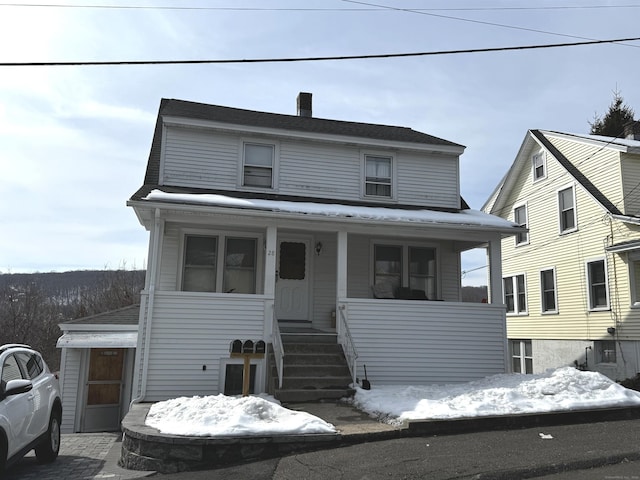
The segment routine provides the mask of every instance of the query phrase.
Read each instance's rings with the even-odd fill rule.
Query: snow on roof
[[[173,202],[268,211],[292,213],[340,218],[350,218],[377,221],[394,221],[398,222],[487,227],[509,230],[518,228],[518,225],[505,219],[476,210],[468,209],[457,212],[445,212],[425,209],[417,210],[362,206],[353,206],[338,204],[325,204],[309,202],[278,201],[259,199],[244,199],[215,194],[185,194],[167,193],[156,189],[149,193],[144,199],[151,201]]]

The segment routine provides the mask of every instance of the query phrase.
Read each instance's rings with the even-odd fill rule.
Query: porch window
[[[604,259],[590,262],[587,263],[588,298],[590,310],[603,310],[609,308],[608,297],[606,271]]]
[[[504,300],[507,314],[526,314],[527,312],[526,285],[525,276],[524,274],[514,275],[515,276],[505,277],[503,280]]]
[[[184,270],[183,269],[182,289],[186,291],[195,291],[216,292],[217,264],[217,251],[218,237],[188,235],[185,239]]]
[[[223,291],[230,293],[247,293],[251,294],[256,292],[256,240],[251,238],[238,238],[226,237],[226,244],[225,262],[224,277],[224,286]]]
[[[249,237],[190,235],[185,235],[184,246],[184,259],[182,275],[182,291],[209,292],[242,293],[254,294],[257,290],[257,239]],[[221,257],[225,261],[217,261]]]
[[[251,143],[245,143],[243,155],[243,186],[269,188],[273,188],[273,177],[275,150],[274,145]]]
[[[512,359],[512,372],[516,373],[533,374],[532,344],[531,340],[512,340],[510,343]]]
[[[365,155],[365,196],[374,196],[392,198],[392,158],[372,155]]]
[[[435,248],[404,245],[379,245],[374,245],[374,285],[386,285],[392,294],[397,297],[398,289],[408,290],[407,295],[413,298],[422,297],[432,299],[437,299],[437,265]],[[424,293],[420,296],[417,295],[418,291]]]

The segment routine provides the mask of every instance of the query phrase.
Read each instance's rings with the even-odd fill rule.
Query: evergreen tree
[[[590,122],[591,129],[589,134],[613,137],[622,137],[624,130],[624,125],[634,120],[634,111],[628,106],[624,104],[624,101],[619,91],[614,92],[614,98],[603,118],[595,114],[593,123]]]

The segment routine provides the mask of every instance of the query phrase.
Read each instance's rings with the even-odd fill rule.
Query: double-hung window
[[[531,340],[511,340],[512,369],[513,373],[520,373],[529,374],[533,373],[532,343]]]
[[[525,274],[520,274],[503,278],[504,301],[506,306],[506,310],[507,314],[527,314],[527,308],[526,285]]]
[[[243,174],[242,186],[264,188],[271,189],[274,185],[275,146],[270,144],[253,143],[245,142],[243,145]]]
[[[536,181],[542,179],[546,177],[546,167],[544,153],[540,152],[533,155],[532,158],[533,180]]]
[[[528,228],[527,209],[526,205],[519,205],[514,208],[514,222],[520,226]],[[516,245],[521,245],[529,243],[529,232],[523,232],[516,234]]]
[[[364,159],[364,172],[365,176],[364,183],[364,194],[368,197],[374,197],[393,198],[393,161],[392,157],[365,154]]]
[[[542,313],[557,313],[557,301],[556,288],[555,269],[551,268],[551,269],[542,270],[540,273],[541,293],[541,305]]]
[[[437,261],[435,248],[407,245],[397,245],[375,244],[374,249],[374,276],[373,281],[375,285],[386,285],[393,295],[397,295],[400,288],[405,290],[405,296],[416,299],[421,298],[438,299],[437,286]]]
[[[634,307],[640,307],[640,252],[635,251],[628,254],[629,272],[630,277],[631,293],[631,305]]]
[[[184,251],[182,275],[182,291],[238,293],[256,293],[257,287],[257,239],[249,237],[194,235],[184,235]]]
[[[586,269],[589,307],[590,310],[605,310],[609,308],[609,304],[607,282],[606,264],[604,258],[586,263]]]
[[[574,190],[573,186],[563,189],[558,192],[558,200],[559,214],[560,232],[563,233],[573,231],[577,228]]]

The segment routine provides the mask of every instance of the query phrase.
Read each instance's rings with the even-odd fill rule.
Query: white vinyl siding
[[[363,378],[362,364],[366,364],[369,378],[374,385],[417,385],[466,382],[505,372],[506,348],[504,325],[504,309],[501,305],[440,302],[419,302],[395,299],[391,300],[349,300],[347,307],[349,327],[358,350],[359,377]]]
[[[76,403],[83,402],[84,398],[78,398],[78,392],[80,381],[80,370],[82,355],[82,349],[63,348],[62,352],[60,369],[63,375],[60,380],[60,385],[62,397],[62,408],[61,433],[73,433],[77,431],[76,426],[76,416],[77,410],[82,407]]]
[[[214,130],[166,126],[161,159],[161,183],[166,185],[225,190],[241,189],[243,140],[257,144],[276,145],[274,179],[274,184],[279,194],[349,201],[362,200],[362,149],[356,146],[327,142],[314,142],[270,137],[251,139]],[[395,150],[370,152],[381,157],[393,157],[396,191],[388,201],[411,205],[423,205],[442,208],[460,208],[459,171],[458,155]],[[260,190],[260,187],[246,187],[250,190]]]
[[[215,395],[222,391],[224,376],[221,371],[221,359],[229,359],[229,344],[236,339],[264,340],[265,297],[257,295],[241,295],[205,294],[192,292],[162,293],[158,292],[155,298],[153,328],[149,349],[149,365],[146,401],[159,401],[180,396]],[[256,362],[261,365],[263,360]]]

